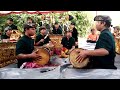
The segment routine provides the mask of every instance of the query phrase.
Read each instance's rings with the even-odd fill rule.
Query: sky
[[[120,27],[120,11],[97,11],[97,15],[109,15],[111,17],[112,21],[112,25],[115,26],[119,25]],[[88,11],[94,16],[96,16],[96,11]]]

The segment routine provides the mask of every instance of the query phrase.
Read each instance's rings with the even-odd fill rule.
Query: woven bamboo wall
[[[15,52],[16,48],[16,44],[14,43],[9,43],[11,42],[7,43],[0,43],[0,68],[6,66],[15,62],[16,60],[15,61],[16,57]]]

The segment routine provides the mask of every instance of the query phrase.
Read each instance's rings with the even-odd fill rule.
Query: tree
[[[90,28],[92,24],[91,22],[91,18],[89,18],[89,14],[83,11],[70,11],[68,12],[62,13],[60,14],[56,13],[52,13],[45,15],[48,16],[53,16],[55,20],[55,21],[59,21],[63,20],[62,21],[61,25],[62,24],[66,22],[66,19],[64,18],[65,19],[61,19],[62,17],[66,17],[66,15],[70,15],[73,16],[74,19],[69,22],[74,22],[76,23],[76,27],[79,33],[79,36],[84,37],[85,37],[86,34],[88,29]],[[16,24],[18,28],[22,33],[23,31],[23,25],[26,21],[27,17],[32,17],[34,21],[35,21],[38,26],[39,26],[39,22],[41,21],[41,15],[35,14],[31,14],[24,13],[20,14],[12,14],[4,16],[0,16],[0,30],[3,31],[5,26],[4,26],[8,17],[9,17],[13,18],[15,26]],[[52,23],[54,22],[50,22],[49,20],[47,21],[49,24]]]

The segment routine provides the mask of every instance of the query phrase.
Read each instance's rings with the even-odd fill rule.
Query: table
[[[96,43],[87,43],[86,40],[88,39],[82,38],[78,38],[78,48],[80,48],[90,50],[94,50]]]

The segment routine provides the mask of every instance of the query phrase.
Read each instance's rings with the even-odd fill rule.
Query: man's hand
[[[44,42],[44,39],[41,39],[40,42]]]
[[[35,52],[34,52],[30,54],[30,57],[35,59],[36,58],[40,58],[42,57]]]
[[[75,46],[78,46],[78,42],[75,42]]]
[[[50,51],[49,55],[50,54],[51,57],[54,53],[53,51]]]
[[[76,51],[79,53],[76,59],[77,62],[81,63],[87,56],[87,51],[85,50],[81,50],[83,51]]]

